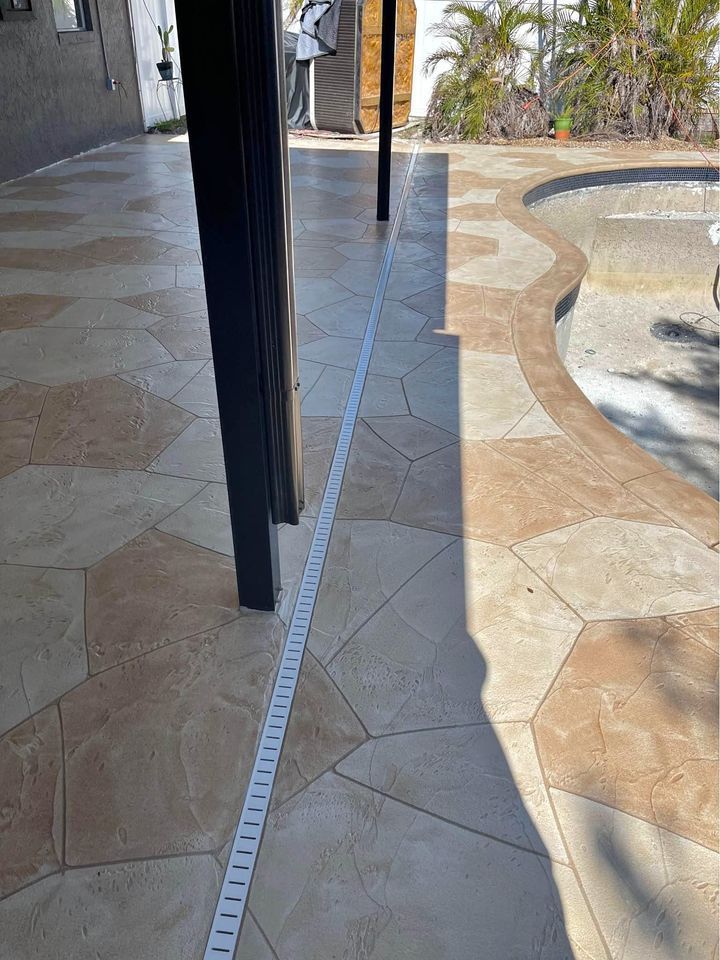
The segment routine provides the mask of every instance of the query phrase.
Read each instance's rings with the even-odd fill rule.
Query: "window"
[[[90,29],[83,0],[52,0],[56,27],[59,32],[72,31],[82,31]]]

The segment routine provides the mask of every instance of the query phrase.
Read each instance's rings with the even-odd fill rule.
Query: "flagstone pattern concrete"
[[[639,163],[638,154],[607,150],[455,146],[422,148],[405,211],[308,646],[238,954],[239,960],[647,960],[717,960],[717,504],[673,475],[607,424],[567,376],[554,346],[554,305],[583,275],[584,256],[525,210],[521,198],[534,184],[568,171]],[[227,502],[187,144],[149,136],[94,152],[0,188],[0,868],[0,959],[194,960],[203,946],[364,331],[389,229],[374,222],[375,150],[369,145],[298,141],[292,149],[298,313],[307,504],[301,526],[279,531],[285,592],[277,614],[256,614],[237,608]],[[409,157],[403,144],[395,155],[393,194],[397,199]],[[648,153],[642,163],[678,163],[678,155]]]

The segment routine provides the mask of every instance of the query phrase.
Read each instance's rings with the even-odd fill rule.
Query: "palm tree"
[[[655,138],[664,135],[685,135],[694,127],[702,113],[708,110],[715,112],[717,93],[717,48],[719,36],[716,0],[579,0],[558,20],[557,86],[572,104],[576,130]]]
[[[530,7],[521,0],[499,0],[479,6],[465,0],[455,0],[446,9],[442,20],[432,31],[445,41],[426,61],[424,67],[428,75],[440,66],[448,67],[435,82],[428,114],[428,131],[432,136],[476,140],[488,134],[499,135],[497,128],[514,124],[522,128],[528,126],[527,120],[537,123],[537,103],[532,111],[522,109],[529,98],[515,96],[521,89],[520,77],[524,60],[528,61],[527,76],[533,76],[537,62],[537,49],[530,41],[533,31],[550,26],[550,20],[534,5]],[[547,128],[547,116],[540,120],[543,134]],[[527,129],[520,129],[517,135],[528,135]]]

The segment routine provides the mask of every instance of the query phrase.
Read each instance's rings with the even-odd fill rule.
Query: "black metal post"
[[[381,49],[379,118],[379,141],[377,203],[377,221],[389,221],[391,167],[392,161],[392,138],[394,94],[395,53],[397,0],[382,0]]]
[[[300,455],[287,144],[285,129],[284,86],[280,84],[278,12],[275,1],[246,5],[237,0],[214,0],[211,15],[199,16],[197,2],[176,0],[176,12],[195,191],[228,491],[240,604],[255,609],[273,610],[280,587],[276,522],[297,522],[302,472]]]

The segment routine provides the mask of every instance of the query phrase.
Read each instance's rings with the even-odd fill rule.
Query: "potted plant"
[[[554,134],[556,140],[569,140],[571,135],[571,131],[573,120],[572,116],[568,113],[564,111],[559,115],[555,116],[553,120]]]
[[[566,140],[570,139],[570,133],[573,121],[570,111],[565,102],[563,97],[559,96],[555,96],[551,98],[549,106],[550,112],[553,118],[554,135],[556,140]]]
[[[174,28],[171,24],[168,29],[164,30],[158,24],[157,29],[161,41],[162,49],[162,59],[156,65],[162,80],[173,80],[174,64],[171,55],[174,51],[174,47],[170,46],[170,35]]]

